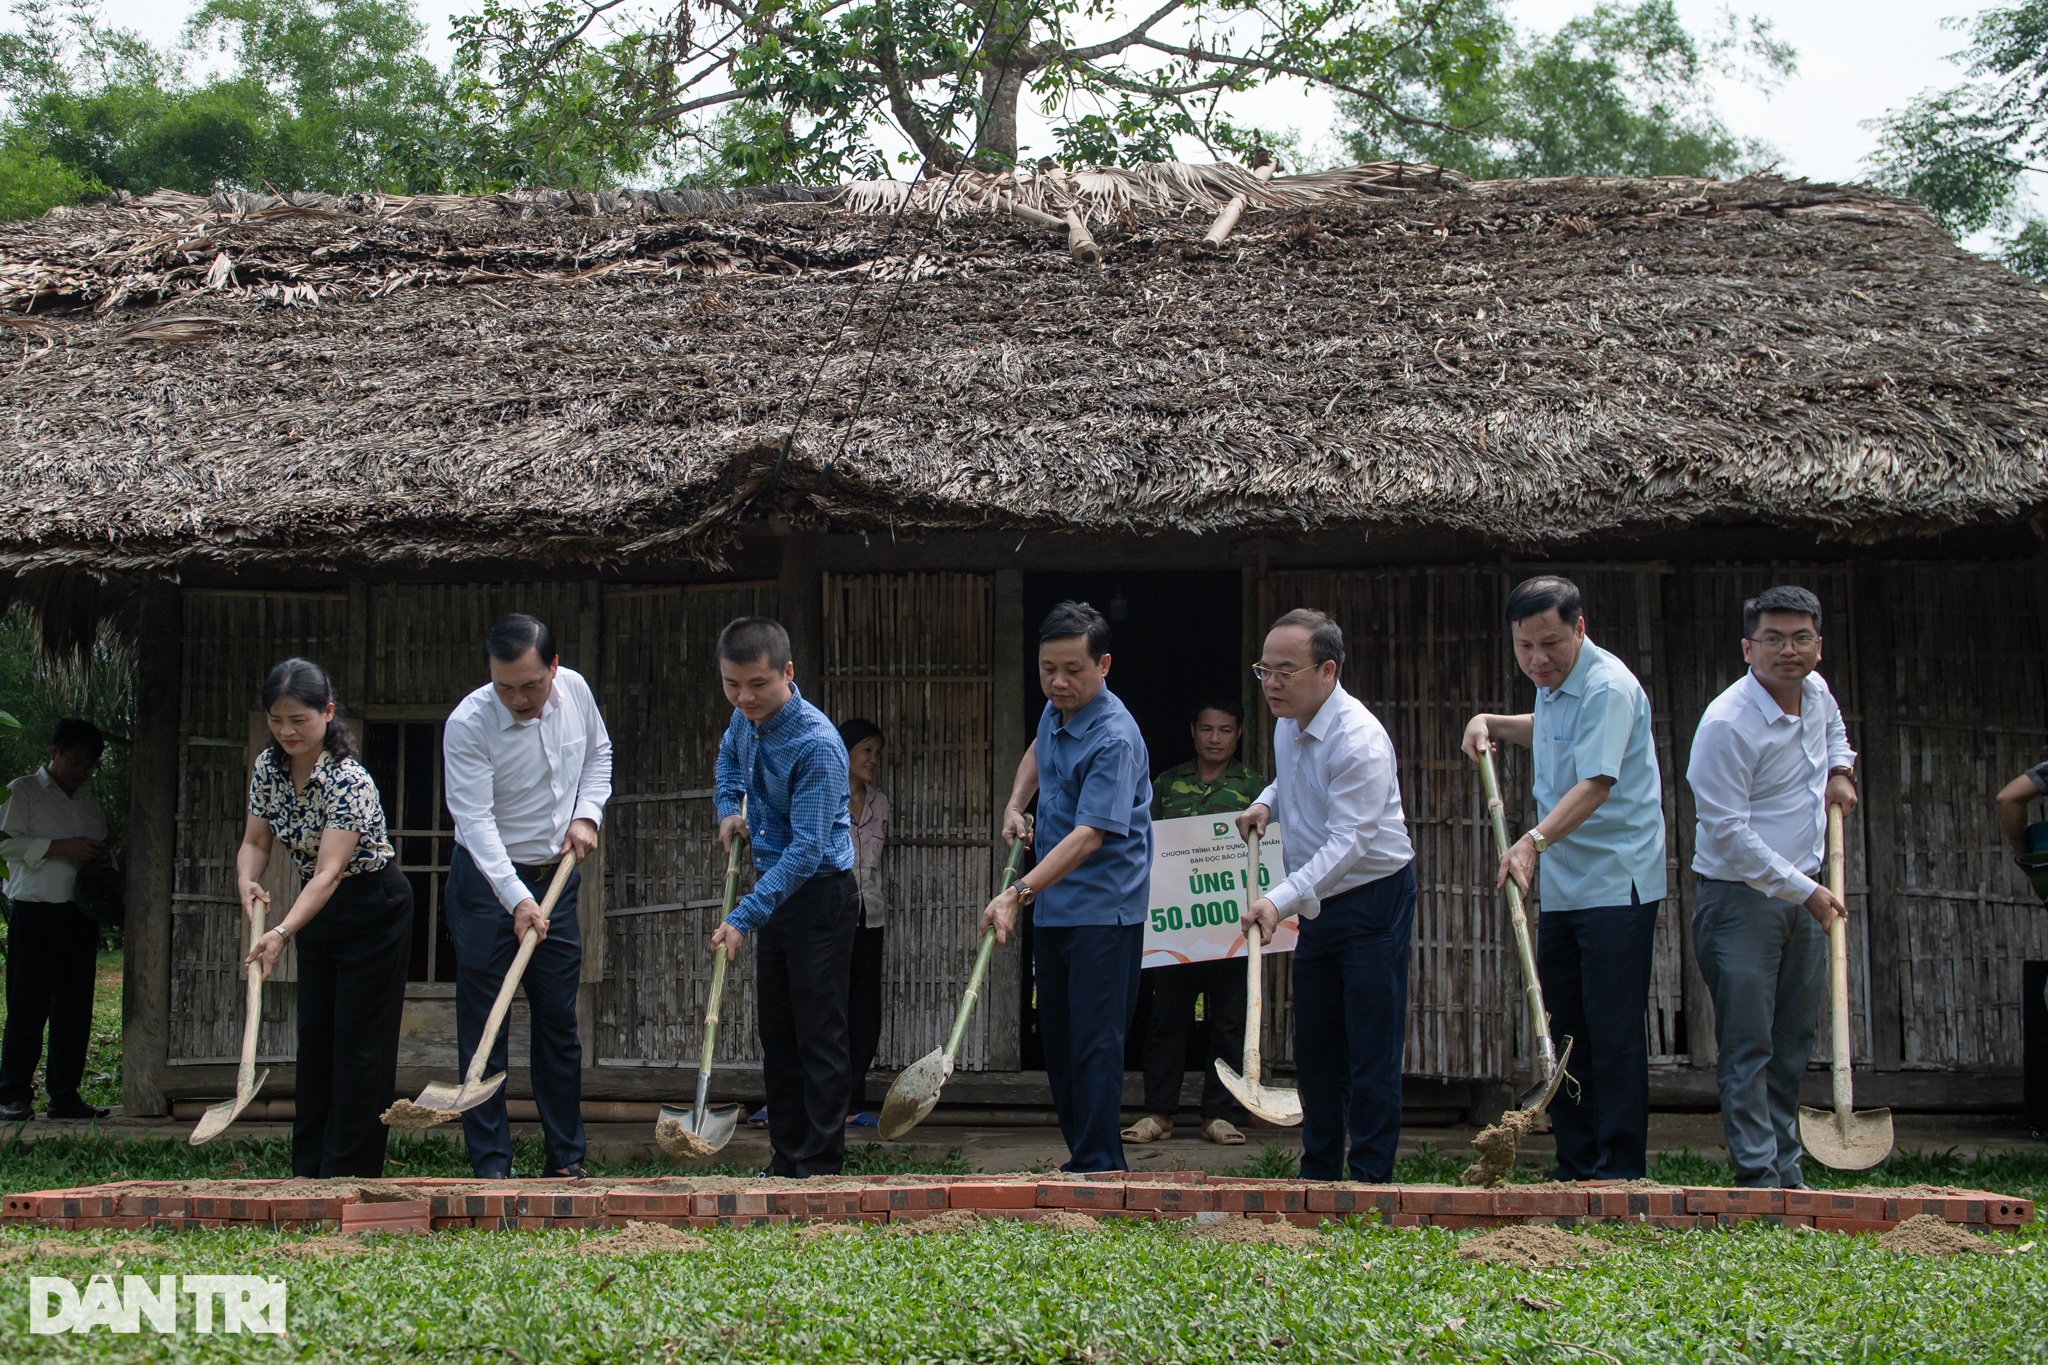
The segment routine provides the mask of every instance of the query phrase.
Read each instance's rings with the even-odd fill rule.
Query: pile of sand
[[[1536,1128],[1541,1116],[1537,1111],[1510,1110],[1498,1122],[1482,1130],[1473,1140],[1472,1145],[1478,1160],[1466,1168],[1463,1177],[1465,1184],[1484,1187],[1499,1186],[1514,1167],[1521,1138]]]
[[[10,1265],[40,1257],[103,1260],[111,1266],[117,1266],[125,1260],[136,1257],[167,1255],[167,1248],[150,1242],[132,1239],[96,1245],[61,1240],[57,1237],[46,1237],[0,1250],[0,1265]]]
[[[1619,1249],[1614,1244],[1595,1238],[1540,1225],[1513,1225],[1466,1239],[1460,1244],[1456,1253],[1459,1258],[1535,1269],[1611,1253]]]
[[[371,1253],[375,1249],[358,1236],[319,1235],[291,1242],[284,1242],[258,1252],[259,1256],[270,1259],[291,1260],[327,1260]]]
[[[656,1124],[656,1141],[662,1152],[673,1159],[700,1159],[714,1154],[718,1149],[678,1120],[670,1117],[661,1117]]]
[[[1037,1226],[1060,1232],[1081,1232],[1092,1233],[1100,1230],[1100,1222],[1097,1217],[1069,1210],[1052,1210],[1034,1221]]]
[[[1316,1242],[1315,1232],[1287,1222],[1266,1223],[1258,1220],[1235,1216],[1198,1222],[1191,1229],[1193,1235],[1217,1241],[1237,1244],[1276,1245],[1300,1249]]]
[[[980,1213],[971,1209],[949,1209],[929,1217],[891,1224],[891,1230],[904,1235],[921,1235],[972,1230],[986,1221]]]
[[[632,1220],[615,1233],[578,1242],[573,1250],[582,1255],[618,1255],[652,1253],[685,1253],[705,1250],[710,1246],[707,1241],[681,1229],[665,1225]]]
[[[1879,1248],[1898,1254],[1922,1256],[1945,1256],[1999,1252],[1999,1248],[1974,1234],[1944,1221],[1935,1215],[1922,1213],[1906,1220],[1881,1235],[1878,1240]]]
[[[398,1099],[379,1116],[381,1120],[387,1127],[404,1131],[420,1131],[460,1118],[460,1113],[425,1108],[410,1100]]]

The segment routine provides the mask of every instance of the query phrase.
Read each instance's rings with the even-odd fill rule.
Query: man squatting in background
[[[1108,623],[1090,604],[1069,601],[1055,607],[1039,629],[1039,678],[1047,704],[1020,764],[1002,824],[1005,841],[1032,835],[1024,810],[1036,795],[1038,806],[1035,845],[1044,852],[1033,869],[987,905],[981,921],[1005,943],[1024,905],[1033,905],[1033,956],[1039,1023],[1054,1106],[1071,1157],[1062,1170],[1084,1172],[1127,1169],[1119,1130],[1126,1039],[1136,1008],[1153,857],[1148,754],[1138,725],[1105,683],[1111,664]]]
[[[1537,687],[1534,712],[1511,716],[1479,714],[1469,721],[1460,747],[1476,761],[1482,750],[1502,741],[1530,747],[1539,821],[1508,850],[1498,880],[1513,876],[1526,895],[1542,858],[1537,964],[1554,1038],[1574,1040],[1569,1069],[1579,1085],[1566,1088],[1551,1105],[1557,1155],[1556,1180],[1629,1179],[1645,1175],[1648,1120],[1648,1051],[1644,1024],[1659,903],[1667,891],[1661,784],[1646,692],[1620,660],[1588,639],[1577,585],[1549,574],[1526,580],[1510,592],[1506,613],[1518,665]]]
[[[1797,1128],[1800,1083],[1812,1050],[1828,973],[1827,925],[1847,910],[1820,878],[1826,854],[1827,808],[1855,806],[1854,754],[1838,704],[1816,670],[1821,658],[1821,604],[1803,587],[1772,587],[1744,605],[1742,627],[1745,674],[1710,703],[1695,733],[1687,776],[1697,808],[1695,940],[1696,957],[1714,1004],[1718,1080],[1725,1138],[1740,1186],[1804,1188]]]
[[[715,798],[720,844],[729,849],[734,838],[748,838],[758,880],[714,932],[710,949],[736,957],[748,934],[758,936],[756,1002],[772,1158],[764,1175],[786,1177],[838,1174],[843,1170],[849,1081],[848,994],[857,915],[847,753],[837,729],[796,687],[790,640],[784,627],[768,617],[744,617],[731,622],[720,635],[716,653],[723,690],[734,711],[715,758]]]
[[[1259,837],[1276,818],[1283,829],[1286,878],[1249,905],[1242,922],[1269,940],[1281,917],[1299,916],[1299,935],[1291,966],[1297,1078],[1303,1113],[1302,1178],[1383,1183],[1391,1178],[1401,1122],[1401,1072],[1416,885],[1391,741],[1380,721],[1337,681],[1344,654],[1341,628],[1322,612],[1298,608],[1278,618],[1267,636],[1255,673],[1275,722],[1273,750],[1276,779],[1236,821],[1241,837]]]

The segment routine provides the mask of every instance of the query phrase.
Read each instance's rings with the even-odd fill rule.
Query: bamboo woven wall
[[[978,916],[994,888],[996,804],[992,790],[992,582],[985,575],[937,574],[826,576],[824,583],[825,674],[822,706],[837,721],[864,715],[886,734],[880,785],[891,800],[891,825],[883,863],[888,905],[883,982],[883,1024],[877,1066],[900,1067],[940,1046],[954,1018],[978,945]],[[956,1065],[977,1071],[989,1065],[993,1029],[1015,1026],[1013,1009],[983,1007],[971,1023]]]
[[[715,653],[719,632],[733,618],[774,610],[773,584],[730,584],[705,587],[615,587],[604,592],[604,712],[614,739],[614,793],[605,833],[607,974],[596,995],[594,1055],[600,1065],[694,1065],[710,984],[709,936],[720,917],[726,856],[717,843],[713,793],[716,750],[733,712],[719,685]],[[746,952],[728,968],[716,1054],[721,1062],[759,1062],[758,1041],[753,1024],[754,954]],[[743,857],[742,888],[751,885],[751,864]]]
[[[235,887],[234,857],[245,824],[251,715],[260,711],[261,684],[271,665],[294,653],[326,663],[344,652],[348,617],[346,594],[189,590],[184,593],[179,785],[175,836],[170,990],[169,1057],[174,1063],[231,1062],[239,1058],[244,997],[239,965],[247,943]],[[287,1061],[295,1054],[294,986],[283,982],[266,988],[258,1050],[265,1061]]]

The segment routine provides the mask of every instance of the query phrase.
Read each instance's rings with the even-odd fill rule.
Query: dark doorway
[[[1056,603],[1068,599],[1088,601],[1110,619],[1112,663],[1107,685],[1131,711],[1145,738],[1152,776],[1192,758],[1188,714],[1199,702],[1218,697],[1242,700],[1241,673],[1250,666],[1242,651],[1242,577],[1236,569],[1214,571],[1026,574],[1022,583],[1026,640],[1025,711],[1033,732],[1046,703],[1035,676],[1037,626]],[[1030,1071],[1044,1068],[1034,1004],[1029,934],[1023,939],[1022,1066]],[[1126,1067],[1139,1069],[1149,991],[1141,993],[1140,1009],[1127,1046]]]

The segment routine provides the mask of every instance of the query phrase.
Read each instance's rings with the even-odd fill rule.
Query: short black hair
[[[1310,633],[1312,663],[1318,668],[1325,662],[1336,662],[1341,668],[1345,655],[1342,631],[1335,621],[1326,613],[1311,608],[1298,608],[1289,611],[1274,621],[1270,629],[1275,630],[1285,627],[1297,627],[1307,629]]]
[[[1217,696],[1198,701],[1189,711],[1189,725],[1197,724],[1204,712],[1213,710],[1228,713],[1241,728],[1244,721],[1244,711],[1241,703],[1234,699]]]
[[[854,747],[870,738],[882,738],[886,741],[881,727],[871,720],[864,717],[854,717],[840,722],[837,728],[843,745],[849,753]]]
[[[749,664],[764,657],[770,670],[781,670],[788,665],[792,657],[792,647],[787,630],[776,620],[763,616],[749,616],[735,619],[722,630],[717,645],[717,658],[736,664]]]
[[[62,718],[54,725],[50,743],[51,747],[61,752],[87,751],[91,756],[97,758],[104,752],[105,736],[93,722],[79,718]]]
[[[1089,657],[1098,662],[1110,651],[1110,629],[1107,621],[1100,612],[1087,602],[1067,600],[1058,603],[1041,622],[1038,639],[1040,645],[1055,640],[1084,636]]]
[[[1762,614],[1768,612],[1805,613],[1811,618],[1815,633],[1820,634],[1822,627],[1822,609],[1819,600],[1810,590],[1796,586],[1782,585],[1769,588],[1743,603],[1743,637],[1751,640],[1755,635]]]
[[[545,666],[557,663],[556,645],[550,628],[533,615],[514,612],[500,617],[489,629],[484,641],[487,657],[507,664],[520,660],[530,651],[534,651]]]
[[[1540,575],[1520,582],[1510,593],[1507,601],[1506,618],[1510,625],[1553,610],[1568,627],[1582,617],[1583,598],[1580,588],[1570,580],[1558,575]]]

